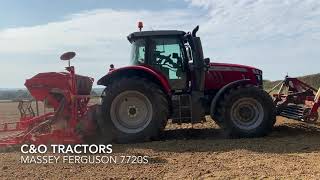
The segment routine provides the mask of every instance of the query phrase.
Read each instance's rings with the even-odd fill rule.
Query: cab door
[[[184,57],[185,57],[183,48],[185,47],[179,38],[151,38],[149,45],[150,49],[150,53],[149,64],[153,67],[162,72],[163,75],[167,78],[172,90],[181,90],[186,89],[187,85],[187,75],[185,69],[184,70],[185,64]]]

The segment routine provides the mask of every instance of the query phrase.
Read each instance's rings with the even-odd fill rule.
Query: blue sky
[[[97,80],[106,73],[109,64],[114,63],[116,67],[123,66],[129,62],[130,46],[125,37],[130,33],[137,30],[136,25],[137,21],[144,20],[145,30],[158,29],[178,29],[189,31],[199,24],[200,28],[199,34],[202,38],[205,56],[210,57],[211,61],[234,63],[256,66],[264,71],[264,77],[271,80],[280,79],[287,74],[295,76],[317,73],[320,66],[320,1],[316,0],[197,0],[165,0],[161,1],[151,0],[63,0],[30,0],[26,1],[10,0],[3,0],[0,7],[0,61],[2,69],[0,73],[0,88],[22,88],[26,78],[30,78],[38,72],[51,71],[62,71],[65,64],[57,59],[62,52],[72,50],[77,52],[77,59],[73,62],[81,74],[92,76]]]
[[[46,0],[29,0],[25,1],[17,0],[5,0],[1,2],[0,13],[1,20],[0,23],[0,28],[8,28],[24,26],[30,26],[49,23],[47,22],[58,21],[63,20],[65,16],[83,11],[88,11],[98,9],[106,9],[110,8],[115,9],[130,9],[141,10],[145,9],[152,10],[158,10],[170,8],[187,8],[189,4],[181,0],[181,2],[173,0],[153,1],[155,0],[108,0],[56,0],[52,1]]]

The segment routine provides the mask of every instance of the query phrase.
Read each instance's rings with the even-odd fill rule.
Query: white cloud
[[[87,48],[101,46],[101,45],[108,46],[114,45],[113,41],[126,40],[126,36],[131,32],[137,30],[136,22],[141,19],[145,21],[146,27],[148,29],[167,26],[166,27],[176,28],[187,21],[183,18],[189,14],[178,10],[160,12],[140,11],[119,11],[108,9],[101,9],[103,10],[98,10],[80,13],[68,17],[65,21],[48,23],[48,24],[30,27],[24,27],[4,30],[0,31],[0,53],[50,53],[54,49],[59,49],[62,47],[78,47]]]
[[[137,22],[141,20],[145,23],[145,30],[157,29],[161,28],[166,29],[175,29],[188,27],[191,20],[188,11],[177,10],[157,11],[130,11],[106,9],[101,9],[72,15],[67,17],[64,21],[58,22],[52,22],[47,24],[30,27],[21,27],[19,28],[0,30],[0,57],[1,67],[11,67],[0,72],[0,75],[11,74],[16,74],[8,79],[1,80],[0,87],[11,87],[22,86],[24,79],[31,77],[37,72],[46,71],[55,71],[57,67],[61,67],[62,63],[57,60],[60,54],[65,51],[71,50],[76,51],[78,55],[75,61],[80,73],[92,76],[98,78],[103,76],[111,63],[115,63],[116,67],[129,63],[130,45],[127,40],[127,36],[130,32],[137,31]]]
[[[207,50],[206,54],[212,57],[216,57],[224,61],[249,64],[260,67],[264,70],[265,77],[273,79],[279,79],[288,72],[292,76],[301,75],[319,72],[318,67],[309,65],[315,64],[319,65],[320,52],[318,48],[320,44],[320,1],[316,0],[230,0],[187,0],[191,5],[205,9],[207,12],[207,22],[203,24],[201,33],[204,38],[203,43]]]
[[[200,24],[200,30],[199,34],[202,38],[205,54],[215,61],[231,62],[256,66],[264,70],[266,78],[277,79],[288,72],[292,75],[300,75],[318,72],[320,52],[318,48],[320,44],[320,1],[316,0],[280,0],[187,0],[191,7],[187,9],[177,9],[152,11],[144,10],[124,10],[102,9],[69,15],[62,21],[35,26],[6,29],[0,30],[0,58],[1,66],[6,68],[0,72],[2,78],[11,73],[16,74],[8,79],[1,79],[0,87],[21,87],[25,78],[33,76],[36,72],[61,70],[63,64],[57,60],[60,53],[70,50],[78,52],[77,60],[73,61],[82,74],[89,75],[98,78],[104,74],[111,62],[118,66],[128,64],[130,49],[126,36],[131,32],[137,30],[136,23],[141,20],[145,23],[145,30],[158,29],[172,29],[191,30],[195,25]]]

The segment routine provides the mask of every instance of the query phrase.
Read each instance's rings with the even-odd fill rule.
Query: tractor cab
[[[169,83],[172,91],[186,91],[191,89],[189,82],[193,76],[198,81],[194,81],[191,85],[193,89],[203,90],[204,82],[204,73],[203,69],[204,65],[203,56],[200,38],[196,37],[197,26],[193,33],[187,33],[183,31],[171,30],[143,31],[131,33],[128,37],[128,39],[132,45],[131,56],[130,60],[132,65],[140,65],[153,68],[165,76]],[[190,75],[190,71],[192,68],[195,73],[194,75]],[[197,74],[197,69],[200,72]]]

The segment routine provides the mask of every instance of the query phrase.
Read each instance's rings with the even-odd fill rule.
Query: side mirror
[[[114,70],[115,68],[114,69],[114,64],[110,64],[109,72]]]
[[[211,65],[210,64],[210,58],[205,58],[204,60],[204,64],[207,66]]]

